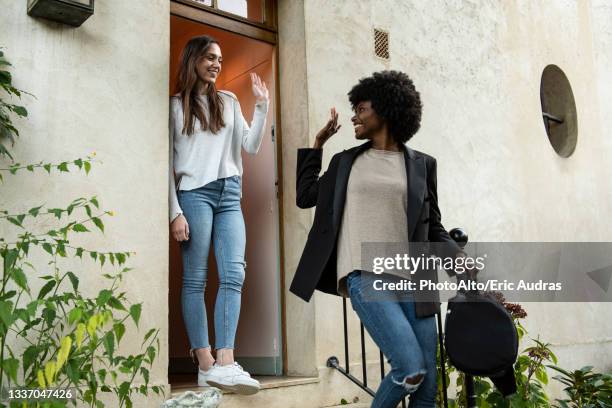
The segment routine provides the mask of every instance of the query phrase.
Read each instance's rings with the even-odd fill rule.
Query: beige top
[[[347,297],[345,278],[351,271],[358,270],[373,271],[373,265],[362,265],[361,252],[362,243],[378,242],[389,243],[406,243],[405,250],[407,252],[408,233],[407,228],[407,183],[404,153],[380,150],[370,148],[356,158],[351,169],[337,247],[337,272],[338,292]]]

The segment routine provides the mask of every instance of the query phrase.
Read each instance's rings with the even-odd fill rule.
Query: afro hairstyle
[[[370,101],[373,109],[387,124],[389,132],[395,141],[402,144],[409,140],[420,128],[422,105],[419,92],[415,88],[412,80],[403,72],[392,70],[385,70],[359,80],[358,84],[353,87],[347,95],[354,111],[360,102]]]

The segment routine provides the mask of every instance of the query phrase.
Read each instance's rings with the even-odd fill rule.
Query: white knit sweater
[[[171,221],[182,213],[177,196],[177,190],[190,190],[198,188],[218,179],[242,174],[241,146],[250,154],[256,154],[260,148],[264,132],[268,107],[268,102],[256,103],[251,128],[247,123],[242,114],[239,102],[233,93],[226,91],[218,91],[224,103],[223,114],[225,125],[216,135],[209,130],[203,132],[199,120],[195,119],[194,133],[192,135],[182,134],[183,122],[183,112],[180,97],[170,97],[170,122],[169,126],[170,148],[170,155],[169,217]],[[202,96],[206,116],[208,120],[208,102],[206,96]]]

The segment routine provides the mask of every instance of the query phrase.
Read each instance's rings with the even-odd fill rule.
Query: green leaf
[[[78,383],[78,382],[80,378],[80,372],[79,365],[77,360],[73,359],[69,360],[66,366],[66,373],[69,379],[74,383]]]
[[[92,213],[91,208],[89,205],[85,205],[85,209],[88,216],[89,217],[91,218],[92,217]]]
[[[91,168],[91,166],[90,162],[86,161],[82,164],[84,164],[84,168],[87,175],[88,174]]]
[[[98,296],[96,300],[96,304],[99,306],[102,306],[106,304],[112,296],[112,292],[108,289],[104,289],[100,291]]]
[[[60,172],[69,172],[68,165],[68,163],[66,162],[61,162],[57,167]]]
[[[108,301],[108,305],[113,308],[118,310],[122,310],[124,311],[126,310],[122,303],[115,297],[113,295]]]
[[[34,167],[33,165],[29,165],[26,167],[28,171],[32,172],[34,171]]]
[[[126,330],[124,325],[121,323],[117,323],[113,325],[113,330],[117,339],[117,343],[119,343],[121,340]]]
[[[145,381],[145,384],[148,384],[149,382],[149,370],[144,367],[142,367],[141,366],[140,371]]]
[[[40,207],[35,207],[30,209],[28,212],[28,213],[34,217],[36,217],[39,213],[39,212],[42,207],[43,206],[38,206]]]
[[[113,332],[109,332],[104,336],[103,341],[103,343],[107,354],[112,358],[114,353],[114,344],[115,346],[114,340],[114,336]]]
[[[83,161],[81,159],[77,159],[73,161],[74,164],[80,169],[81,169],[83,165]]]
[[[11,378],[13,382],[17,383],[17,372],[19,365],[19,360],[14,358],[5,358],[2,362],[2,366],[5,372],[7,372],[9,378]]]
[[[71,324],[80,321],[80,320],[82,316],[83,312],[81,308],[77,307],[70,311],[68,318],[68,322]]]
[[[95,196],[91,198],[90,201],[96,208],[99,208],[99,204],[97,199]]]
[[[3,258],[3,266],[4,274],[9,274],[11,270],[14,266],[18,257],[18,250],[14,249],[4,251],[2,256]]]
[[[536,378],[544,384],[548,384],[548,377],[546,371],[544,367],[538,367],[535,372]]]
[[[78,247],[76,250],[75,256],[77,256],[82,259],[82,255],[84,250],[82,249],[84,248]]]
[[[53,323],[57,314],[57,312],[53,309],[48,307],[43,310],[42,315],[43,318],[49,327],[54,327]]]
[[[145,336],[143,342],[141,346],[145,344],[150,337],[158,330],[154,328],[148,331]]]
[[[15,317],[12,313],[13,307],[13,303],[9,301],[0,301],[0,320],[3,322],[6,327],[10,327],[13,322],[15,318]]]
[[[97,260],[97,252],[95,251],[91,251],[90,253],[90,257],[95,260]]]
[[[97,217],[93,217],[92,220],[97,227],[103,232],[104,232],[104,225],[101,219]]]
[[[50,243],[43,243],[43,249],[50,254],[53,255],[53,251],[52,247]]]
[[[140,317],[142,308],[142,304],[135,304],[130,307],[130,312],[129,312],[137,327],[138,327]]]
[[[23,354],[23,366],[24,372],[28,370],[28,369],[34,362],[38,360],[38,356],[41,350],[42,349],[35,345],[30,345],[32,346],[27,347]]]
[[[37,300],[30,302],[26,307],[26,309],[30,317],[31,317],[35,316],[36,312],[37,309],[39,305],[39,301]]]
[[[127,397],[129,392],[130,383],[126,381],[124,383],[123,381],[119,387],[119,396],[123,398]]]
[[[12,77],[10,73],[10,72],[2,70],[1,72],[0,70],[0,81],[4,83],[6,83],[10,85],[12,82]]]
[[[125,254],[121,253],[115,253],[115,256],[120,265],[124,263],[125,263],[126,258]]]
[[[154,347],[153,346],[149,346],[147,349],[147,356],[149,357],[149,361],[151,365],[154,362],[156,354],[156,351]]]
[[[24,272],[21,268],[15,268],[17,269],[13,269],[12,279],[14,280],[17,285],[28,293],[29,293],[29,289],[26,276]]]
[[[15,296],[16,296],[17,292],[13,290],[9,291],[0,296],[0,301],[4,300],[8,300]]]
[[[70,280],[74,291],[76,292],[78,288],[79,283],[79,279],[78,278],[73,272],[69,271],[68,270],[67,274]]]
[[[63,257],[65,257],[67,256],[65,250],[65,245],[63,241],[58,241],[56,251],[56,253]]]
[[[77,224],[74,225],[72,229],[76,232],[89,232],[89,230],[82,224],[77,223]]]
[[[44,164],[43,167],[50,175],[51,169],[51,164],[47,163],[48,164]]]
[[[106,258],[106,255],[102,253],[102,255],[101,253],[99,257],[101,264],[101,266],[103,266],[105,262]]]
[[[26,117],[27,115],[28,114],[26,109],[22,106],[13,105],[13,111],[18,115],[22,117]]]
[[[7,217],[7,220],[13,224],[23,228],[22,224],[21,223],[17,218],[13,217]]]
[[[41,289],[38,295],[37,299],[42,299],[54,288],[56,284],[55,280],[50,280],[52,281],[47,282]]]

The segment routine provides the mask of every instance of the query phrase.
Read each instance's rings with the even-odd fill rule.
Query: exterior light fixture
[[[78,27],[94,13],[94,0],[28,0],[28,4],[27,11],[28,15],[35,17],[40,17],[73,26]]]

